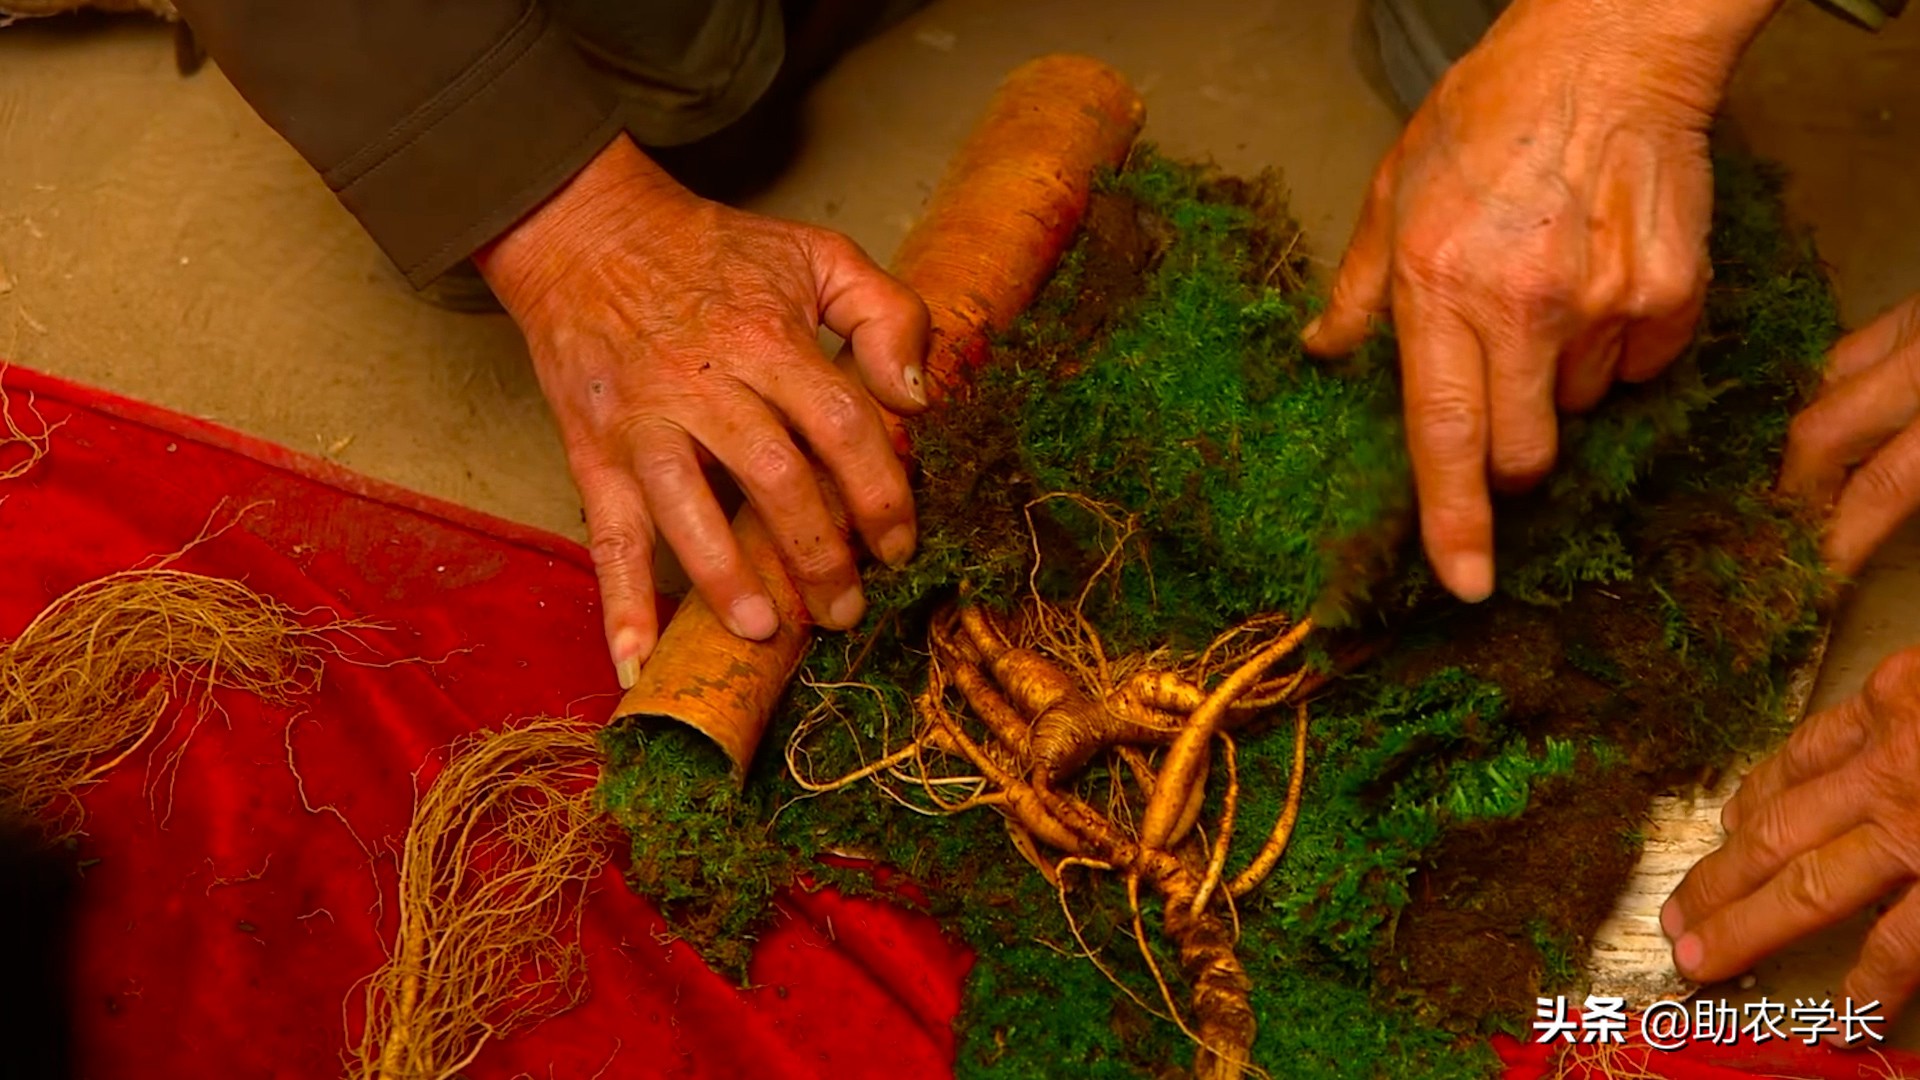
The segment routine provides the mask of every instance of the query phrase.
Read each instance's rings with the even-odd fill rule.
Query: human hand
[[[1705,250],[1712,194],[1706,131],[1736,59],[1778,0],[1658,2],[1651,0],[1518,0],[1436,87],[1377,171],[1325,311],[1306,331],[1306,348],[1324,357],[1349,352],[1365,341],[1376,318],[1391,312],[1400,346],[1409,446],[1419,493],[1423,540],[1440,582],[1464,600],[1479,601],[1494,588],[1490,489],[1524,490],[1551,470],[1558,448],[1556,408],[1577,412],[1598,404],[1616,378],[1645,381],[1662,371],[1691,339],[1710,273]]]
[[[1792,940],[1835,923],[1920,878],[1920,647],[1892,655],[1877,668],[1862,694],[1803,723],[1779,752],[1753,769],[1721,814],[1728,836],[1722,847],[1696,865],[1662,909],[1661,926],[1675,943],[1674,960],[1682,975],[1702,983],[1735,976]],[[1909,1000],[1920,981],[1920,891],[1903,897],[1875,924],[1844,984],[1844,993],[1857,1002],[1880,1001],[1890,1018]]]
[[[777,615],[765,587],[741,550],[702,469],[708,454],[729,472],[767,525],[813,618],[826,628],[851,628],[865,611],[855,560],[836,516],[840,506],[871,552],[895,565],[912,556],[916,527],[907,479],[874,399],[895,412],[916,412],[927,404],[920,367],[927,347],[928,315],[922,302],[839,233],[740,212],[699,198],[672,181],[622,136],[547,203],[475,259],[527,339],[536,371],[557,420],[583,504],[600,587],[610,649],[623,686],[630,685],[657,640],[652,563],[657,534],[671,546],[702,596],[735,634],[760,640],[777,630]],[[816,337],[822,324],[850,342],[851,371],[822,355]],[[837,490],[826,493],[807,454],[817,457]]]
[[[1914,296],[1884,314],[1869,326],[1842,339],[1830,354],[1824,385],[1817,399],[1795,418],[1790,428],[1780,487],[1830,516],[1821,549],[1830,568],[1846,576],[1856,574],[1874,550],[1920,506],[1920,296]]]

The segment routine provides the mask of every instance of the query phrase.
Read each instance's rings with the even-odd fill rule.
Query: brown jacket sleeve
[[[1815,0],[1822,6],[1863,27],[1873,30],[1881,29],[1889,19],[1899,16],[1905,8],[1907,0]]]
[[[413,284],[423,285],[505,230],[563,184],[620,131],[617,98],[590,71],[560,26],[551,23],[537,0],[175,0],[199,39],[250,104],[314,166]]]

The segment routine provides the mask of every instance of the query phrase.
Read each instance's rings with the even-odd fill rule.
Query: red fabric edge
[[[509,520],[359,473],[337,463],[167,408],[0,360],[0,392],[48,398],[105,414],[122,421],[252,459],[264,465],[361,498],[439,519],[460,528],[498,539],[591,569],[591,558],[585,546],[565,536]]]

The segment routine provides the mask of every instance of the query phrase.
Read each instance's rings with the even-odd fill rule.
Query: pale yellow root
[[[399,924],[387,963],[364,984],[365,1025],[354,1054],[353,1075],[363,1080],[447,1080],[471,1063],[489,1041],[574,1007],[586,991],[578,936],[586,883],[608,863],[609,822],[600,811],[594,794],[601,758],[596,727],[574,719],[541,719],[515,727],[477,734],[456,746],[445,768],[419,799],[402,852],[398,898]]]
[[[1207,868],[1191,902],[1191,913],[1196,916],[1205,911],[1219,885],[1234,830],[1240,790],[1235,746],[1231,737],[1222,733],[1220,738],[1225,752],[1224,760],[1227,778],[1217,836],[1213,843]]]
[[[1164,848],[1199,772],[1205,749],[1218,732],[1231,704],[1257,683],[1270,668],[1295,651],[1315,627],[1312,619],[1305,619],[1253,654],[1207,695],[1206,699],[1188,718],[1187,724],[1165,755],[1156,780],[1155,791],[1144,814],[1140,833],[1143,847]]]
[[[40,414],[31,395],[21,403],[10,397],[4,386],[6,367],[0,364],[0,482],[25,477],[49,452],[52,432],[65,422],[49,423]]]
[[[1196,827],[1204,807],[1211,757],[1210,752],[1202,752],[1186,807],[1176,822],[1166,844],[1169,849],[1178,847]]]
[[[1133,934],[1140,954],[1162,997],[1168,1016],[1188,1039],[1205,1048],[1203,1039],[1183,1018],[1174,1000],[1171,987],[1161,971],[1147,938],[1139,896],[1140,874],[1131,871],[1126,880],[1128,901],[1132,922]]]
[[[338,651],[329,636],[350,626],[337,620],[309,626],[301,613],[236,581],[160,568],[120,572],[80,586],[51,603],[11,642],[0,647],[0,815],[35,821],[61,835],[77,830],[83,817],[77,795],[155,735],[175,693],[210,708],[209,692],[226,687],[280,702],[312,690],[320,680],[323,658]]]
[[[1111,864],[1078,857],[1067,857],[1058,863],[1046,877],[1056,890],[1062,912],[1070,931],[1081,950],[1081,955],[1090,961],[1114,987],[1123,993],[1144,1011],[1157,1018],[1178,1022],[1174,1016],[1153,1006],[1117,977],[1111,968],[1106,965],[1086,940],[1068,902],[1066,887],[1066,871],[1076,865],[1097,871],[1111,872],[1115,869]]]
[[[954,813],[968,806],[991,805],[1006,818],[1012,846],[1052,884],[1081,953],[1131,996],[1085,940],[1067,898],[1066,868],[1125,873],[1135,938],[1165,1011],[1136,1002],[1176,1024],[1198,1047],[1194,1074],[1210,1080],[1265,1074],[1248,1060],[1256,1028],[1246,973],[1233,951],[1238,932],[1233,898],[1270,872],[1298,815],[1304,752],[1304,712],[1288,808],[1254,864],[1229,883],[1224,875],[1241,791],[1230,732],[1267,707],[1303,700],[1325,678],[1304,668],[1269,676],[1314,631],[1313,621],[1263,615],[1219,636],[1202,655],[1180,655],[1169,649],[1112,657],[1082,610],[1095,584],[1118,566],[1136,524],[1086,500],[1074,499],[1111,530],[1105,560],[1071,604],[1052,604],[1029,582],[1030,597],[1006,617],[992,614],[963,587],[958,605],[933,617],[927,688],[913,700],[918,723],[906,744],[894,746],[881,734],[879,753],[865,752],[866,764],[825,782],[804,774],[804,734],[789,747],[788,769],[812,792],[870,779],[918,812]],[[1176,945],[1192,999],[1187,1016],[1175,1005],[1173,989],[1147,941],[1137,897],[1143,881],[1162,896],[1165,937]],[[1227,802],[1213,842],[1186,843],[1205,809],[1212,743],[1217,736],[1223,744]],[[928,806],[915,805],[883,782],[889,776],[923,787]],[[937,792],[945,784],[967,784],[970,798],[955,804]],[[935,762],[944,757],[964,770],[964,776],[939,775]],[[1094,759],[1110,752],[1110,769],[1088,775]],[[1105,786],[1104,796],[1078,789],[1094,782]],[[949,708],[948,691],[956,692],[966,708]],[[1136,829],[1136,790],[1146,809]]]
[[[1179,1029],[1198,1047],[1192,1074],[1199,1080],[1234,1080],[1249,1073],[1261,1078],[1270,1075],[1250,1062],[1250,1053],[1257,1025],[1250,1003],[1251,983],[1235,954],[1231,935],[1211,912],[1193,913],[1189,899],[1196,880],[1176,858],[1163,852],[1142,852],[1127,878],[1128,900],[1139,951]],[[1181,966],[1190,988],[1192,1025],[1180,1016],[1174,1004],[1170,988],[1147,942],[1138,895],[1142,872],[1149,874],[1164,900],[1164,930],[1177,947]]]
[[[1582,1080],[1659,1080],[1664,1074],[1654,1071],[1648,1061],[1656,1052],[1645,1046],[1628,1046],[1604,1043],[1569,1046],[1568,1052],[1556,1055],[1550,1080],[1573,1080],[1576,1076]]]
[[[889,770],[910,760],[922,749],[919,743],[909,742],[889,755],[828,782],[816,782],[807,778],[794,760],[797,740],[790,740],[787,750],[787,760],[790,775],[800,787],[812,794],[824,794],[839,790],[863,780]]]
[[[1293,759],[1286,802],[1271,834],[1253,861],[1228,886],[1229,896],[1237,898],[1245,895],[1265,880],[1284,852],[1300,811],[1304,784],[1306,741],[1308,730],[1308,707],[1304,701],[1297,705]]]
[[[1058,889],[1064,888],[1054,865],[1041,857],[1031,833],[1013,817],[1003,818],[1010,839],[1016,851],[1046,879],[1048,883]]]

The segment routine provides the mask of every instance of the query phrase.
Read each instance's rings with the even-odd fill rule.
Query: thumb
[[[1321,357],[1339,357],[1355,350],[1372,334],[1374,319],[1389,310],[1392,257],[1392,159],[1387,160],[1376,177],[1339,268],[1326,310],[1303,330],[1303,342],[1308,352]]]
[[[895,413],[914,414],[927,408],[929,391],[923,368],[929,346],[930,318],[924,302],[913,290],[881,269],[853,240],[835,232],[819,232],[811,246],[822,324],[845,340],[861,380],[879,402]]]

